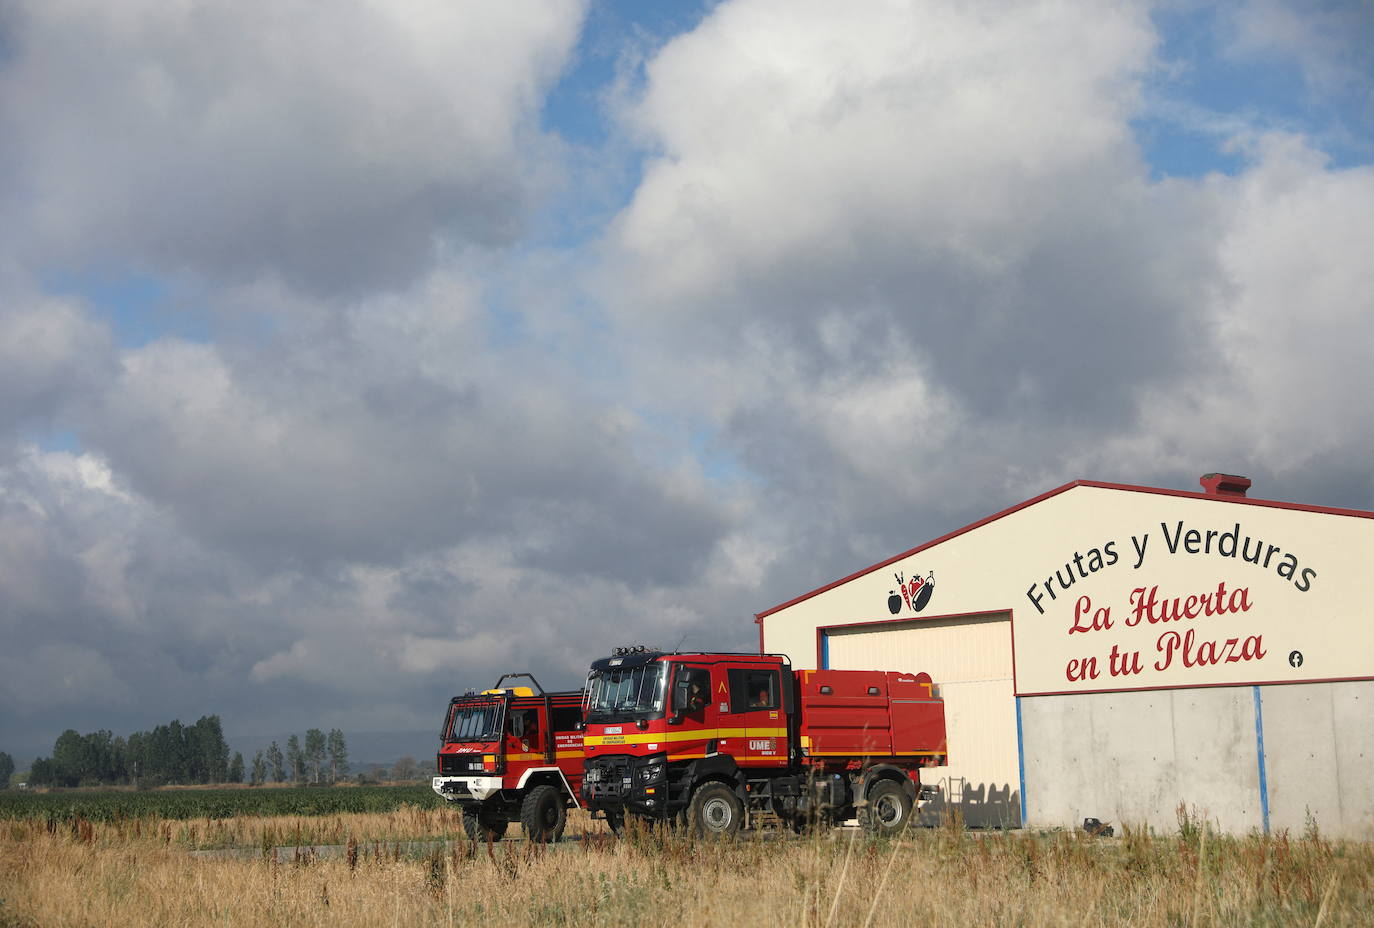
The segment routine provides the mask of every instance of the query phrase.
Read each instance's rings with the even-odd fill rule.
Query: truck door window
[[[554,707],[553,712],[552,727],[554,731],[562,732],[575,730],[577,723],[581,721],[581,708],[575,707]]]
[[[728,674],[732,713],[737,713],[769,709],[775,710],[780,706],[779,691],[779,676],[777,670],[749,669],[737,668],[728,670]]]
[[[673,698],[673,709],[690,715],[702,711],[711,699],[709,671],[704,668],[679,665],[675,679]]]

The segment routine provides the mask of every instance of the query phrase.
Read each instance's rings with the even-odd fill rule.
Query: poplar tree
[[[298,737],[293,733],[288,737],[286,752],[286,760],[290,769],[292,781],[298,783],[304,781],[304,760]]]
[[[305,760],[313,776],[313,781],[318,785],[324,764],[327,746],[326,737],[320,729],[312,728],[307,731],[304,749]]]
[[[69,787],[77,786],[81,780],[86,763],[87,746],[81,735],[73,729],[66,729],[56,740],[51,757],[53,785]]]
[[[338,778],[344,774],[348,773],[348,746],[343,739],[343,731],[336,729],[330,729],[330,782],[338,782]]]
[[[283,754],[276,741],[272,741],[267,751],[265,760],[270,769],[273,782],[280,783],[284,781],[286,777]]]

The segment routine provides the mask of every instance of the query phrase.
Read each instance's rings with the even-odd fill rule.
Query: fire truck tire
[[[899,833],[907,827],[912,811],[912,800],[899,783],[889,779],[880,779],[873,783],[867,791],[867,804],[860,809],[859,816],[860,823],[871,833],[879,835],[891,835]]]
[[[704,784],[695,791],[688,806],[687,819],[691,832],[699,836],[733,837],[740,830],[743,820],[743,806],[732,787],[718,781],[713,781]]]
[[[464,808],[462,812],[463,828],[470,840],[484,842],[489,838],[494,842],[502,839],[507,829],[508,820],[490,813],[471,808]]]
[[[566,807],[562,796],[558,789],[549,785],[539,785],[530,790],[523,800],[521,808],[521,823],[527,839],[532,842],[556,842],[562,837],[566,823]]]

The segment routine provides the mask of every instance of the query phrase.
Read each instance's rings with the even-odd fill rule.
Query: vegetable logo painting
[[[895,615],[900,614],[904,606],[911,611],[918,612],[923,610],[932,597],[935,583],[932,569],[926,577],[914,576],[908,582],[902,573],[894,573],[899,589],[890,591],[888,599],[888,607],[891,614]]]

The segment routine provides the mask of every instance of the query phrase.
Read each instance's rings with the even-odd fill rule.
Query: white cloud
[[[0,276],[0,445],[14,428],[50,427],[72,398],[97,390],[116,371],[114,346],[107,330],[91,320],[76,302],[36,294],[32,288],[13,283],[6,287],[7,276]]]
[[[863,521],[892,499],[962,508],[971,502],[964,484],[1002,485],[1025,457],[1040,458],[1092,429],[1132,416],[1141,387],[1170,378],[1193,361],[1190,311],[1216,269],[1207,248],[1214,217],[1192,197],[1150,184],[1129,125],[1157,42],[1144,9],[1090,4],[894,4],[862,17],[830,4],[743,0],[718,7],[695,32],[672,41],[647,67],[645,92],[625,117],[659,149],[632,201],[612,229],[603,295],[630,337],[641,384],[657,402],[710,421],[741,460],[781,496]]]
[[[1246,135],[1247,166],[1236,180],[1153,181],[1136,145],[1131,120],[1143,111],[1139,86],[1159,63],[1147,8],[1091,4],[904,3],[863,18],[831,5],[744,0],[723,5],[647,65],[644,93],[624,116],[657,151],[632,202],[611,230],[603,295],[628,334],[640,386],[657,402],[708,428],[755,479],[762,511],[790,513],[799,551],[828,550],[848,568],[919,541],[1069,479],[1081,477],[1184,485],[1238,457],[1259,476],[1282,475],[1293,490],[1300,460],[1374,503],[1368,486],[1346,478],[1339,448],[1351,443],[1348,397],[1367,392],[1368,281],[1357,249],[1369,236],[1363,172],[1332,172],[1309,141]]]
[[[668,305],[652,304],[652,313],[672,310],[672,298],[721,298],[726,312],[732,295],[758,278],[798,271],[795,255],[805,253],[821,272],[935,255],[993,271],[1017,260],[1025,237],[1009,235],[1008,218],[1035,220],[1054,207],[1054,186],[1074,175],[1085,185],[1130,175],[1131,145],[1126,119],[1135,96],[1135,80],[1154,43],[1142,11],[1043,4],[888,4],[863,17],[829,4],[749,0],[721,5],[696,31],[669,44],[647,68],[647,88],[628,118],[661,149],[617,228],[617,243],[647,265]]]
[[[1294,492],[1322,494],[1302,501],[1367,506],[1374,504],[1374,485],[1364,464],[1374,453],[1374,434],[1367,426],[1363,399],[1374,386],[1374,272],[1365,256],[1374,204],[1374,169],[1329,170],[1322,155],[1297,137],[1275,135],[1262,140],[1254,167],[1233,180],[1214,178],[1212,184],[1231,217],[1217,246],[1226,276],[1199,316],[1200,333],[1214,346],[1208,363],[1169,390],[1159,390],[1144,405],[1141,432],[1124,437],[1107,452],[1108,466],[1119,468],[1133,460],[1158,469],[1186,467],[1189,461],[1211,462],[1206,469],[1233,469],[1259,477],[1254,495],[1267,496],[1286,485]]]

